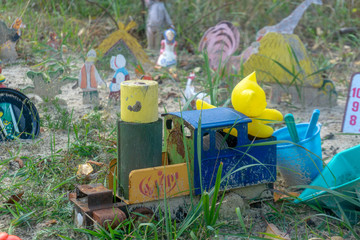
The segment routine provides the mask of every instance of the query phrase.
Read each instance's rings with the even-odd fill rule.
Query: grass
[[[39,109],[42,114],[43,137],[34,140],[31,144],[19,142],[1,143],[0,180],[0,217],[1,221],[0,230],[20,234],[29,239],[86,239],[97,238],[110,239],[119,238],[178,239],[203,239],[218,236],[230,236],[253,239],[265,228],[257,227],[265,222],[259,222],[259,218],[275,224],[281,230],[298,239],[307,239],[314,235],[324,239],[337,234],[345,239],[357,239],[360,227],[350,225],[327,211],[316,206],[296,205],[286,201],[278,203],[266,202],[259,211],[233,208],[238,219],[223,222],[210,213],[218,210],[222,200],[213,196],[219,193],[204,193],[201,203],[193,205],[183,222],[175,222],[167,210],[157,219],[138,225],[131,220],[126,221],[116,228],[109,231],[102,229],[97,231],[76,229],[72,224],[72,207],[67,198],[67,193],[73,190],[78,183],[105,182],[106,170],[91,180],[76,178],[77,166],[90,160],[108,163],[116,154],[115,122],[101,118],[105,112],[93,110],[83,117],[69,109],[63,109],[55,101]],[[18,46],[21,57],[28,60],[23,64],[51,67],[42,53],[50,31],[55,31],[73,55],[83,56],[91,46],[95,46],[116,27],[104,11],[100,11],[98,6],[85,0],[75,1],[52,1],[39,0],[31,2],[23,17],[23,21],[27,25]],[[197,49],[197,45],[205,29],[216,24],[220,20],[226,19],[232,22],[241,30],[241,50],[249,45],[254,39],[255,32],[265,25],[274,24],[290,13],[301,1],[276,0],[272,1],[239,1],[167,0],[166,4],[176,27],[180,49]],[[321,68],[334,64],[333,69],[325,69],[326,75],[340,86],[348,87],[351,72],[358,67],[360,39],[355,35],[340,35],[338,31],[339,27],[359,27],[360,4],[356,1],[324,1],[324,6],[313,6],[305,14],[295,31],[311,51],[315,63]],[[131,18],[140,24],[133,33],[145,47],[144,25],[141,1],[120,1],[108,0],[98,2],[116,20],[127,22]],[[215,105],[223,105],[229,98],[230,90],[223,99],[219,99],[222,74],[212,72],[206,66],[197,77]],[[9,24],[22,12],[27,1],[17,1],[9,0],[4,2],[0,11],[2,20]],[[77,72],[71,64],[75,59],[70,57],[66,61],[54,62],[64,67],[68,67],[69,75],[76,76]],[[26,166],[19,169],[9,169],[9,163],[19,157]],[[13,204],[4,204],[12,195],[25,192],[20,201]],[[241,76],[228,76],[226,81],[230,89]],[[179,61],[184,60],[189,54],[182,50]],[[188,71],[180,72],[181,81],[188,75]],[[339,94],[345,96],[345,91],[340,89]],[[321,30],[322,34],[317,33],[317,27]]]

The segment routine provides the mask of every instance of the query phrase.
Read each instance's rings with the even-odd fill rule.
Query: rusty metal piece
[[[106,208],[111,208],[113,204],[113,198],[112,191],[104,187],[103,185],[99,184],[91,184],[89,185],[81,185],[76,188],[77,199],[82,198],[88,198],[83,200],[86,201],[88,209],[94,210]]]
[[[98,210],[116,208],[121,210],[125,215],[126,218],[128,215],[126,208],[126,203],[122,201],[117,197],[114,199],[112,191],[106,188],[100,184],[93,184],[89,185],[80,185],[76,187],[76,193],[69,193],[69,200],[74,203],[74,222],[77,227],[85,227],[93,225],[94,212]]]
[[[93,219],[99,224],[107,229],[109,228],[109,226],[113,229],[117,227],[119,224],[125,220],[126,220],[126,215],[123,211],[118,208],[106,208],[108,209],[103,209],[94,211],[93,214]]]

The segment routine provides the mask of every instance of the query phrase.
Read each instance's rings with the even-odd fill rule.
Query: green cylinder
[[[118,162],[117,160],[118,168],[118,180],[117,194],[128,200],[129,191],[128,187],[129,183],[129,173],[133,170],[152,167],[161,166],[162,164],[162,119],[159,118],[156,122],[148,123],[133,123],[121,121],[118,121]]]

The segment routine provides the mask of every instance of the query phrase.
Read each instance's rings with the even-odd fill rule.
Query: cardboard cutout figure
[[[126,64],[126,60],[124,56],[120,54],[116,56],[112,56],[110,60],[110,66],[115,72],[114,77],[113,75],[112,81],[109,88],[110,88],[110,92],[109,97],[110,100],[114,100],[116,103],[120,98],[120,88],[121,82],[125,81],[126,80],[130,80],[130,76],[126,68],[125,69]]]
[[[97,69],[102,70],[108,70],[109,62],[112,56],[116,56],[119,54],[123,55],[126,59],[128,63],[135,66],[139,64],[144,65],[151,63],[147,55],[135,37],[130,34],[129,31],[137,27],[137,22],[131,21],[125,26],[121,21],[118,24],[119,29],[110,34],[98,47],[96,50],[100,60],[96,61]]]
[[[16,19],[9,29],[6,32],[11,35],[15,30],[15,33],[10,40],[8,40],[0,46],[0,58],[5,62],[12,62],[16,60],[18,56],[16,50],[16,44],[21,35],[21,28],[25,28],[25,26],[22,22],[21,18],[16,18]],[[7,38],[9,37],[5,37],[5,39]]]
[[[102,80],[94,64],[96,60],[96,51],[92,49],[87,53],[87,58],[79,73],[78,84],[82,90],[83,96],[83,103],[86,104],[95,103],[97,104],[99,100],[98,97],[98,93],[97,88],[99,84],[106,86],[105,82]]]
[[[145,0],[147,6],[149,10],[148,9],[148,14],[146,31],[148,43],[148,49],[153,50],[158,50],[160,46],[159,45],[159,44],[161,40],[161,34],[164,28],[168,28],[169,27],[174,28],[173,24],[169,15],[165,7],[164,3],[159,0]]]

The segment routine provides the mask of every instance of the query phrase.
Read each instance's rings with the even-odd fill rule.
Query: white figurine
[[[109,99],[112,100],[118,101],[120,97],[120,83],[126,80],[130,80],[130,76],[126,68],[125,69],[126,64],[126,60],[124,56],[120,54],[116,56],[112,56],[110,60],[110,66],[115,72],[114,77],[113,75],[112,81],[110,85],[110,90]]]
[[[92,102],[98,103],[98,93],[97,89],[98,85],[102,85],[106,86],[106,84],[101,78],[94,64],[96,60],[96,51],[92,49],[87,53],[87,58],[83,66],[80,71],[78,84],[82,90],[83,94],[83,103],[94,103]]]
[[[164,38],[166,38],[161,41],[161,44],[160,55],[157,61],[157,65],[163,67],[168,67],[172,65],[176,65],[176,59],[177,57],[175,47],[176,49],[177,44],[176,40],[175,42],[176,33],[173,29],[169,29],[164,32]]]
[[[158,50],[160,46],[159,45],[160,42],[163,29],[165,29],[169,27],[174,28],[173,24],[167,11],[165,7],[164,3],[159,0],[145,0],[147,6],[149,10],[148,9],[148,14],[146,30],[147,37],[148,43],[148,49],[153,50]]]

